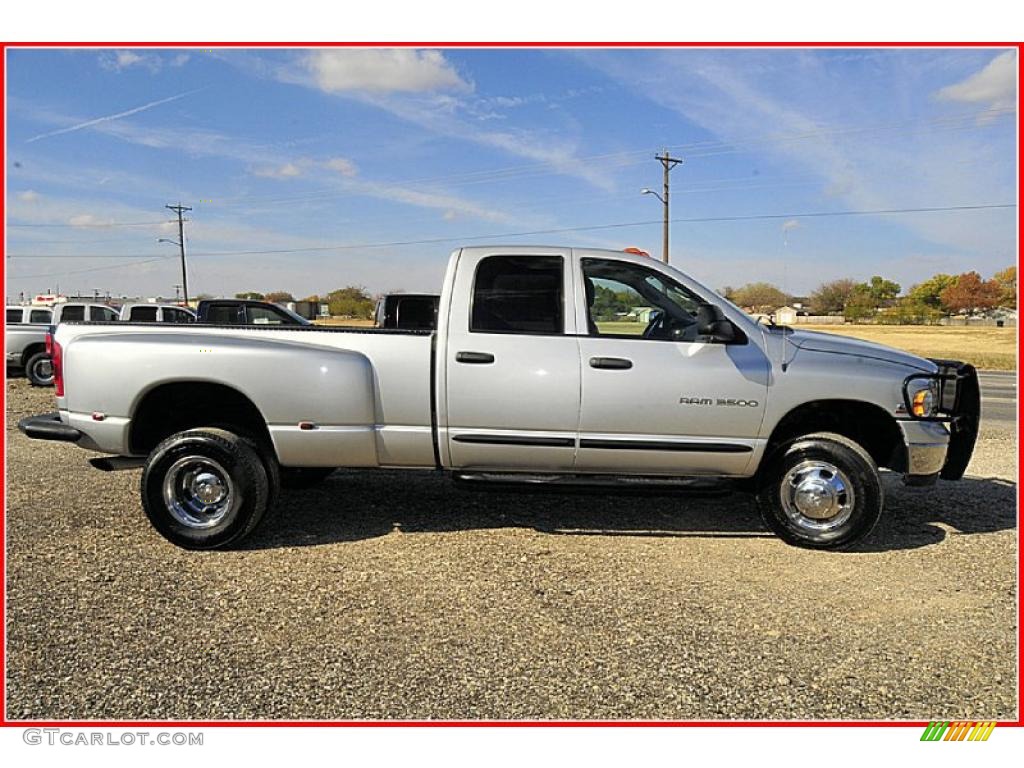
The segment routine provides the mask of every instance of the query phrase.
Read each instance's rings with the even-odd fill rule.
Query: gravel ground
[[[985,425],[967,480],[922,490],[904,489],[896,477],[887,477],[888,515],[866,544],[852,553],[815,553],[789,547],[767,533],[746,496],[696,497],[589,494],[484,493],[459,489],[434,473],[337,472],[319,489],[284,495],[279,521],[241,551],[192,553],[174,548],[151,530],[137,501],[138,470],[104,474],[88,467],[84,451],[69,445],[28,441],[15,428],[18,417],[52,409],[52,393],[7,381],[7,716],[11,719],[306,719],[560,719],[1016,719],[1016,441],[1009,425]]]

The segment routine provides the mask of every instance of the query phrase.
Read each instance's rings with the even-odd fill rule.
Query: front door
[[[760,347],[743,338],[742,343],[713,342],[698,334],[697,311],[703,300],[668,274],[653,267],[611,258],[580,258],[582,306],[586,306],[587,335],[580,338],[582,391],[579,450],[576,467],[580,471],[675,475],[706,474],[744,474],[755,451],[767,393],[768,363]]]
[[[580,360],[573,308],[572,273],[568,251],[540,248],[536,255],[505,255],[500,253],[464,255],[458,265],[449,322],[447,348],[442,352],[446,371],[446,438],[450,465],[462,469],[500,468],[504,470],[565,471],[573,469],[580,395]]]

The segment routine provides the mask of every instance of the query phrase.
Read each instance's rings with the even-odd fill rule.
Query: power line
[[[204,256],[265,255],[352,250],[486,240],[498,240],[506,238],[607,230],[662,224],[664,220],[637,221],[513,232],[368,243],[327,245],[300,248],[193,252],[193,256]],[[959,212],[1018,208],[1016,203],[989,204],[833,211],[813,211],[742,215],[676,218],[670,219],[670,223],[706,223],[808,218],[849,217],[875,215],[899,215],[944,212]],[[9,254],[9,258],[113,258],[103,254],[69,256],[57,254],[38,255],[28,254]],[[118,258],[145,258],[148,254],[123,255]]]
[[[119,264],[75,270],[37,274],[25,275],[7,275],[8,279],[32,279],[64,276],[110,270],[111,269],[122,269],[165,260],[175,257],[169,256],[163,256],[133,263],[128,265]]]
[[[911,132],[932,127],[948,130],[977,127],[980,121],[1015,113],[1014,107],[995,107],[987,109],[940,117],[852,127],[818,128],[797,133],[742,137],[735,140],[711,140],[667,145],[670,150],[686,152],[689,157],[705,157],[740,153],[759,146],[820,138],[887,132]],[[383,182],[392,185],[412,186],[450,180],[455,185],[485,183],[559,172],[559,161],[550,160],[541,162],[494,169]],[[360,195],[358,191],[336,189],[327,187],[307,194],[282,197],[246,196],[228,198],[215,204],[227,207],[252,203],[285,204]],[[623,159],[615,167],[627,167],[646,163],[649,150],[628,150],[569,158],[563,165]]]
[[[52,223],[6,224],[6,228],[97,228],[120,227],[149,226],[161,224],[174,223],[166,220],[158,220],[160,221],[137,222],[82,223],[77,224],[69,223]]]

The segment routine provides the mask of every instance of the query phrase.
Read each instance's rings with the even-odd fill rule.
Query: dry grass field
[[[336,317],[320,318],[314,321],[316,325],[320,325],[336,327],[349,327],[368,328],[374,326],[374,321],[367,319],[360,319]]]
[[[899,348],[921,356],[962,360],[974,364],[978,369],[1001,370],[1016,370],[1016,328],[927,326],[799,325],[795,328],[840,334]]]

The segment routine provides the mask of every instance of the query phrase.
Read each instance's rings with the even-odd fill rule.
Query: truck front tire
[[[880,517],[884,499],[882,484],[873,460],[861,446],[845,437],[832,433],[817,433],[800,437],[781,447],[769,459],[758,479],[757,502],[766,525],[788,544],[815,549],[844,549],[868,536]]]
[[[38,387],[51,387],[54,383],[54,374],[51,360],[44,350],[30,356],[25,364],[25,375],[31,385]]]
[[[270,502],[270,485],[265,465],[251,442],[228,431],[215,428],[201,428],[177,433],[160,443],[147,458],[141,478],[141,496],[144,509],[154,528],[169,541],[183,548],[199,550],[224,548],[239,542],[250,534],[264,518]]]

